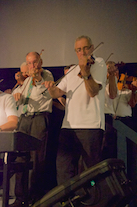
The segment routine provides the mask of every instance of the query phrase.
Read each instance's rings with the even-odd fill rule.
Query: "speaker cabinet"
[[[96,207],[123,207],[130,202],[134,194],[132,189],[131,182],[127,178],[125,171],[125,165],[123,161],[118,159],[107,159],[97,164],[78,175],[72,178],[63,184],[54,188],[49,192],[41,199],[34,204],[33,207],[84,207],[82,206],[91,207],[89,206]]]

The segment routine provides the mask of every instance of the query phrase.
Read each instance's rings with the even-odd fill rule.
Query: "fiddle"
[[[135,84],[132,82],[137,80],[137,78],[133,76],[128,76],[126,72],[125,74],[122,73],[117,84],[118,90],[121,90],[125,88],[128,89],[132,90],[133,92],[137,90],[137,88],[136,84]]]
[[[12,88],[11,92],[13,92],[14,89],[15,89],[17,86],[22,86],[25,79],[28,77],[28,75],[27,72],[25,72],[25,75],[24,72],[21,71],[19,71],[17,73],[15,73],[15,79],[17,82],[14,87]],[[23,67],[23,66],[22,66]],[[24,75],[23,75],[24,74]]]
[[[15,78],[17,81],[18,85],[22,85],[24,81],[28,76],[23,76],[21,71],[20,71],[16,73],[15,74]]]

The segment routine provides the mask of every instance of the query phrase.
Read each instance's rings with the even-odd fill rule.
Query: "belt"
[[[118,116],[117,115],[116,120],[120,120],[132,118],[129,116],[122,117]]]
[[[112,116],[113,118],[114,114],[106,113],[105,113],[106,116]]]
[[[25,117],[32,116],[40,115],[46,113],[50,113],[48,112],[45,111],[41,112],[27,112],[24,114],[23,114]]]

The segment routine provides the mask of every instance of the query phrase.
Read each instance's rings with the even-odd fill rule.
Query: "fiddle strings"
[[[40,53],[40,55],[37,65],[38,65],[41,59],[42,52],[45,50],[43,48]]]
[[[75,69],[78,64],[77,64],[65,74],[54,83],[55,86],[60,83],[63,78],[67,75],[74,69]],[[94,49],[93,52],[88,55],[87,57],[91,56],[92,58],[93,53],[99,49],[104,43],[105,42],[103,42],[99,43]],[[47,88],[41,93],[43,94],[49,89]]]

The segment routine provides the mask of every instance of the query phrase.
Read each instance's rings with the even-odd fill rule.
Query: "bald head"
[[[26,56],[26,62],[28,66],[29,70],[33,68],[34,69],[35,68],[39,68],[37,69],[41,68],[42,64],[42,60],[39,53],[35,52],[29,52]]]

